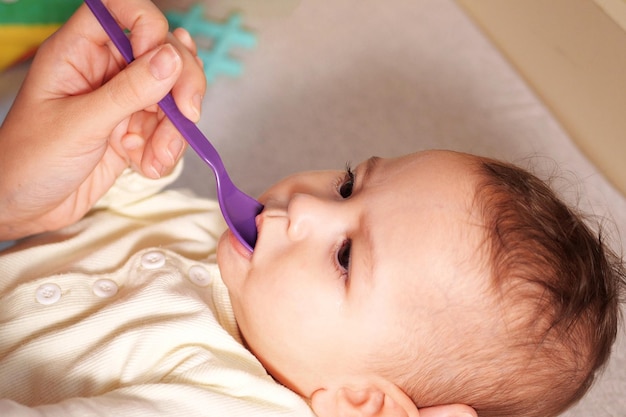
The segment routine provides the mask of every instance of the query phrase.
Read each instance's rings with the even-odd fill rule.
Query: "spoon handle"
[[[257,240],[257,231],[255,219],[263,207],[260,203],[237,188],[232,182],[217,151],[195,124],[183,115],[177,106],[172,95],[168,93],[158,104],[163,111],[195,151],[212,169],[216,177],[219,205],[226,222],[236,237],[251,253]],[[128,63],[132,62],[134,58],[130,41],[108,10],[100,0],[84,0],[114,44]]]
[[[217,180],[228,178],[224,165],[217,151],[195,124],[183,115],[176,105],[172,95],[169,92],[158,104],[163,111],[185,138],[190,145],[203,160],[211,166],[215,173]],[[121,54],[128,64],[134,60],[131,43],[128,38],[108,10],[100,0],[85,0],[85,2],[97,19]]]

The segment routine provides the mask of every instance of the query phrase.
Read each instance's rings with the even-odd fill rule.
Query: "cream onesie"
[[[254,356],[243,346],[231,307],[227,289],[221,280],[214,256],[217,240],[226,227],[215,202],[172,190],[156,192],[173,178],[151,181],[128,170],[90,214],[77,223],[58,231],[31,237],[0,253],[0,416],[130,416],[134,417],[153,416],[314,416],[304,400],[272,379]]]

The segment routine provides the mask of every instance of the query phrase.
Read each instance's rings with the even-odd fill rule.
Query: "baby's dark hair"
[[[452,334],[441,325],[442,338],[433,334],[433,350],[416,352],[407,326],[407,343],[374,361],[376,368],[402,388],[418,407],[459,403],[472,406],[480,417],[548,417],[557,415],[575,403],[586,393],[610,355],[620,323],[620,303],[626,283],[623,260],[610,249],[602,232],[593,232],[582,215],[563,203],[547,184],[529,172],[512,164],[477,157],[471,163],[477,179],[475,195],[470,210],[477,218],[484,232],[477,256],[482,264],[478,273],[489,278],[483,301],[485,305],[478,319],[468,319],[467,330],[457,330]]]
[[[478,159],[479,180],[476,201],[485,223],[488,257],[491,261],[492,288],[505,313],[510,337],[504,347],[515,353],[513,360],[517,364],[500,369],[494,394],[477,400],[473,405],[480,416],[552,416],[558,414],[578,401],[588,390],[598,372],[607,361],[617,334],[620,317],[620,299],[626,282],[623,260],[610,249],[601,231],[594,233],[586,223],[584,217],[562,202],[548,185],[529,172],[513,165],[487,159]]]

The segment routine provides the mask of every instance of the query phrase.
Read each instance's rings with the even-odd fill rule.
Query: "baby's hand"
[[[13,106],[0,130],[0,240],[12,239],[48,230],[58,229],[79,220],[111,186],[124,169],[129,166],[151,178],[157,178],[170,172],[182,155],[186,143],[179,133],[157,107],[156,103],[171,90],[178,106],[187,117],[194,121],[199,119],[201,102],[206,86],[205,80],[194,42],[186,31],[178,30],[169,35],[166,18],[149,0],[107,0],[107,6],[116,19],[131,32],[130,39],[136,60],[128,66],[88,8],[84,4],[64,26],[41,46]]]

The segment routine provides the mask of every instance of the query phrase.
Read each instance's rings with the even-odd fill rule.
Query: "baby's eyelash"
[[[351,257],[351,251],[352,243],[351,239],[346,239],[339,245],[334,247],[332,252],[333,263],[337,272],[338,276],[347,282],[349,278],[349,273]]]
[[[350,163],[346,163],[345,171],[343,175],[337,180],[336,187],[337,191],[341,197],[345,199],[349,198],[352,194],[355,181],[355,175],[351,168]]]
[[[354,173],[350,162],[346,162],[343,172],[340,175],[336,180],[337,186],[341,185],[344,182],[349,179],[354,181]]]
[[[346,174],[349,178],[353,180],[354,178],[354,174],[352,170],[352,166],[350,161],[346,162],[344,170],[345,170]]]

